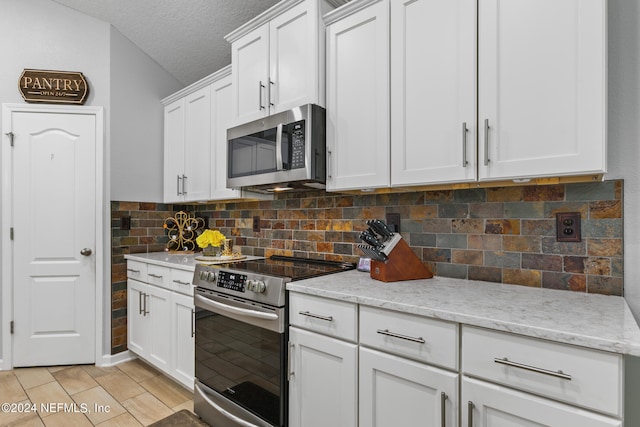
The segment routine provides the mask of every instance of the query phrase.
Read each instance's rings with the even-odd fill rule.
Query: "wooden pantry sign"
[[[73,104],[84,104],[90,91],[82,72],[75,72],[44,70],[24,69],[19,80],[19,89],[23,97],[26,102],[54,103]]]

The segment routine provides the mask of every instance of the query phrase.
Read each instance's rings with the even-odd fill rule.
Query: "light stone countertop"
[[[172,268],[185,270],[193,272],[195,269],[196,264],[208,264],[206,265],[229,263],[229,260],[212,262],[210,261],[199,261],[194,258],[201,256],[201,253],[193,254],[188,254],[165,252],[153,252],[149,253],[128,254],[124,258],[133,260]],[[245,261],[264,258],[265,257],[251,256],[250,255],[238,261]]]
[[[624,298],[565,291],[438,277],[432,279],[385,283],[370,278],[370,274],[353,270],[341,273],[292,282],[286,286],[289,291],[313,295],[419,315],[569,344],[640,357],[640,330]]]

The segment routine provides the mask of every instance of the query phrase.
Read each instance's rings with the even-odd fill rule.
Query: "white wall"
[[[640,319],[640,95],[640,0],[609,0],[608,89],[608,140],[609,146],[608,153],[609,159],[607,179],[624,179],[624,287],[625,297],[637,319]]]
[[[163,109],[161,99],[183,88],[181,84],[129,40],[116,30],[111,32],[111,167],[111,200],[122,201],[163,202]]]

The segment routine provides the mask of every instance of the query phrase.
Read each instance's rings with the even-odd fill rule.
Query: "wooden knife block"
[[[388,255],[389,259],[385,262],[371,260],[370,267],[370,278],[386,282],[433,278],[433,274],[422,262],[415,254],[404,240],[399,240],[393,249]]]

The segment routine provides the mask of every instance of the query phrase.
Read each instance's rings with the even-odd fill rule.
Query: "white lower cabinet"
[[[620,355],[480,328],[462,325],[462,425],[472,427],[540,426],[555,427],[589,427],[622,426],[623,407],[623,359]]]
[[[194,338],[194,302],[193,297],[176,293],[172,294],[171,316],[173,322],[171,343],[173,343],[171,363],[170,369],[172,376],[189,388],[193,388],[195,363],[194,356],[195,341]]]
[[[458,374],[396,356],[365,348],[360,348],[359,355],[359,420],[361,426],[382,427],[442,426],[453,427],[458,425]]]
[[[291,327],[289,336],[290,344],[289,414],[289,427],[318,427],[337,426],[344,427],[357,426],[357,345],[309,331]]]
[[[618,354],[452,322],[418,315],[292,292],[290,296],[290,409],[290,427],[336,426],[389,427],[544,427],[635,427],[637,423],[625,418],[624,357]]]
[[[128,278],[127,282],[128,294],[128,349],[152,365],[193,391],[194,367],[193,315],[194,309],[190,272],[151,265],[145,266],[144,271],[148,268],[149,274],[139,275],[140,262],[128,261]],[[146,280],[153,283],[145,283],[140,280]]]
[[[462,412],[462,426],[469,427],[538,427],[542,426],[553,427],[622,427],[622,422],[618,420],[554,401],[483,381],[463,377],[462,384],[462,402],[466,402]]]

